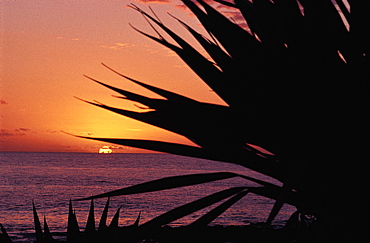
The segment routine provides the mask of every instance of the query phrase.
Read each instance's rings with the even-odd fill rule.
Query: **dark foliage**
[[[153,99],[108,85],[90,78],[100,84],[122,95],[126,99],[138,102],[150,108],[149,112],[136,112],[120,109],[96,102],[86,102],[134,119],[156,126],[189,138],[198,147],[157,141],[127,139],[82,137],[84,138],[170,153],[214,160],[241,165],[274,178],[282,182],[282,187],[251,178],[243,178],[260,183],[259,187],[241,187],[227,189],[172,210],[138,227],[142,230],[154,229],[164,231],[163,226],[179,218],[220,201],[224,202],[189,226],[193,230],[204,227],[239,199],[251,192],[277,200],[266,223],[270,224],[285,202],[297,207],[285,230],[292,229],[291,238],[283,241],[314,242],[368,242],[369,186],[369,104],[370,90],[369,86],[370,6],[368,1],[348,0],[349,10],[344,0],[285,0],[236,0],[232,2],[216,1],[231,8],[243,15],[248,30],[231,21],[203,0],[182,0],[184,4],[193,12],[210,36],[205,37],[180,20],[174,18],[189,31],[211,58],[211,62],[159,20],[132,4],[132,8],[142,14],[154,29],[157,37],[143,32],[133,27],[140,33],[172,50],[216,93],[226,102],[227,106],[205,103],[132,79],[109,68],[121,76],[160,95],[164,99]],[[162,190],[240,176],[232,173],[200,174],[166,178],[83,199],[124,195]],[[70,208],[68,234],[71,242],[80,235],[74,213]],[[156,28],[161,29],[173,39],[173,43],[165,39]],[[85,232],[96,232],[95,228],[87,227]],[[254,144],[265,149],[259,151]],[[276,237],[271,242],[279,242]]]

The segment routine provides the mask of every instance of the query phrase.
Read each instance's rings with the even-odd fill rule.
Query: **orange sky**
[[[8,1],[1,1],[1,40],[0,137],[0,151],[46,151],[97,152],[104,143],[76,138],[61,132],[60,130],[79,135],[88,135],[102,137],[149,139],[182,143],[188,143],[187,139],[171,133],[113,113],[77,100],[73,96],[92,101],[97,100],[106,104],[127,109],[137,110],[133,103],[112,97],[115,93],[83,77],[84,74],[117,87],[152,97],[157,97],[148,91],[118,76],[101,65],[103,62],[124,74],[140,81],[174,91],[205,102],[219,103],[221,102],[199,78],[176,56],[167,49],[143,36],[132,29],[129,24],[154,35],[156,35],[139,13],[127,7],[131,1],[148,11],[148,6],[137,1],[79,0],[30,0]],[[193,26],[199,25],[196,19],[190,15],[188,11],[176,6],[177,0],[169,4],[151,3],[152,7],[163,22],[188,40],[193,41],[187,32],[165,12],[169,12]],[[138,152],[134,148],[115,149],[115,152]]]

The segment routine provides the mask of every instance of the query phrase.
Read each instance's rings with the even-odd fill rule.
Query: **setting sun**
[[[99,149],[99,153],[104,153],[102,154],[111,153],[113,152],[112,149],[111,150],[109,146],[103,146],[103,147]]]

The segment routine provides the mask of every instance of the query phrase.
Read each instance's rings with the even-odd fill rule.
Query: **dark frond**
[[[201,209],[209,206],[233,195],[242,191],[246,189],[245,187],[239,187],[237,188],[232,188],[219,192],[213,194],[203,198],[176,208],[165,213],[143,224],[139,227],[146,229],[150,229],[157,228],[170,223],[176,220],[192,213]]]
[[[349,222],[367,208],[355,206],[369,204],[360,192],[368,190],[368,164],[370,140],[369,126],[370,86],[369,64],[370,30],[370,4],[366,1],[348,0],[349,10],[344,0],[324,0],[320,1],[300,0],[255,0],[215,1],[237,10],[244,19],[249,31],[231,21],[204,0],[183,0],[184,5],[196,16],[210,37],[205,37],[182,21],[174,17],[181,25],[185,27],[212,59],[212,62],[156,18],[134,5],[134,9],[143,15],[159,37],[153,36],[136,29],[140,33],[174,51],[228,106],[203,103],[175,93],[136,81],[109,68],[116,73],[162,96],[165,99],[153,99],[116,88],[93,79],[100,84],[119,93],[129,100],[143,104],[152,110],[140,113],[112,107],[96,102],[88,103],[167,130],[186,137],[199,146],[193,146],[146,140],[103,138],[84,138],[159,151],[238,164],[272,177],[283,182],[285,186],[279,187],[262,182],[260,187],[234,189],[210,196],[212,202],[230,198],[194,224],[205,225],[240,197],[249,192],[277,200],[267,220],[270,224],[284,203],[295,205],[302,213],[313,214],[323,222],[335,225],[337,234],[342,236],[343,226],[338,225],[339,220],[338,211],[343,213]],[[145,224],[158,227],[203,207],[209,206],[208,197],[169,212]],[[176,182],[177,178],[166,178],[162,180],[174,180],[174,185],[181,186],[206,182],[209,175],[196,176],[184,184]],[[166,189],[158,180],[145,185],[154,185],[152,191]],[[175,44],[170,43],[159,32],[164,32],[172,38]],[[121,195],[132,192],[134,187],[122,189]],[[115,191],[97,196],[114,196]],[[351,197],[343,197],[343,191],[351,193]],[[222,175],[217,173],[210,181]],[[265,154],[264,149],[272,152]]]

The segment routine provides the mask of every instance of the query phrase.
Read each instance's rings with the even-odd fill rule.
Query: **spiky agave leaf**
[[[114,229],[118,228],[119,222],[119,217],[120,211],[122,207],[121,205],[117,210],[111,221],[111,222],[109,226],[109,228]]]
[[[184,22],[177,18],[171,15],[173,17],[183,25],[193,36],[210,56],[215,62],[216,65],[221,69],[223,73],[224,73],[228,75],[234,74],[233,75],[237,81],[241,77],[237,78],[237,73],[233,73],[233,71],[237,71],[237,70],[234,66],[234,62],[232,58],[225,52],[222,49],[218,44],[213,42],[196,31]],[[225,83],[224,85],[229,85]]]
[[[182,187],[189,186],[226,179],[238,177],[254,182],[269,188],[272,190],[277,190],[280,188],[273,184],[257,179],[243,175],[227,172],[218,172],[214,173],[209,173],[193,174],[167,177],[131,186],[105,193],[81,199],[77,199],[77,201],[98,198],[110,197],[142,193],[158,191]]]
[[[103,229],[107,228],[107,224],[106,224],[108,212],[109,207],[110,197],[109,198],[108,196],[107,201],[103,210],[103,212],[101,218],[99,222],[98,231],[105,230]]]
[[[138,95],[103,84],[108,87],[124,95],[128,99],[139,102],[155,110],[150,110],[146,112],[136,112],[117,108],[102,104],[101,103],[85,101],[86,102],[111,111],[176,133],[177,133],[186,137],[203,147],[208,146],[214,146],[211,139],[205,136],[205,134],[215,134],[218,143],[223,143],[223,141],[230,140],[232,135],[235,134],[234,141],[239,143],[239,147],[244,145],[241,137],[238,142],[237,129],[242,126],[236,121],[225,120],[225,117],[229,117],[232,113],[228,108],[224,106],[199,102],[185,102],[185,103],[168,100],[158,99],[153,99]],[[219,130],[222,125],[227,126],[223,130]],[[251,134],[252,138],[257,136]]]
[[[143,14],[159,26],[177,42],[181,47],[181,48],[171,44],[167,41],[162,38],[158,38],[154,37],[136,29],[138,31],[148,37],[162,44],[178,54],[187,65],[199,76],[213,89],[218,93],[221,92],[222,88],[223,73],[219,70],[208,60],[203,56],[194,48],[172,31],[160,22],[151,16],[141,9],[134,5],[133,4],[134,9],[138,11]],[[224,98],[222,95],[219,97]]]
[[[92,198],[91,201],[90,208],[86,225],[84,233],[87,234],[91,234],[95,232],[95,225],[94,208],[94,203]]]
[[[44,242],[46,243],[50,243],[55,242],[54,238],[53,238],[48,225],[46,220],[46,216],[44,214]]]
[[[133,225],[134,227],[138,227],[140,222],[141,212],[142,211],[140,211],[137,218],[134,223]]]
[[[72,205],[72,200],[70,200],[69,203],[68,221],[67,230],[67,242],[80,242],[81,238],[80,231],[78,224],[77,218]]]
[[[33,215],[34,219],[34,223],[36,235],[36,242],[44,242],[44,237],[43,232],[42,230],[40,221],[37,213],[35,205],[33,199],[32,201]]]
[[[5,243],[12,243],[12,241],[10,237],[5,229],[1,223],[0,224],[1,233],[0,236],[0,240]]]
[[[196,4],[189,0],[183,0],[183,2],[196,16],[202,24],[207,30],[215,36],[215,37],[232,57],[239,61],[241,60],[244,62],[249,59],[248,63],[252,63],[252,56],[261,59],[256,54],[261,51],[261,46],[259,42],[247,32],[245,31],[239,26],[229,20],[210,6],[203,1],[198,1],[206,11],[201,10]],[[234,33],[231,36],[230,33]]]
[[[195,174],[176,176],[168,177],[146,182],[110,192],[86,198],[78,199],[76,200],[85,200],[93,198],[111,197],[114,196],[127,195],[141,193],[157,191],[175,188],[193,185],[214,181],[231,178],[238,176],[237,174],[226,172],[220,172],[216,173],[209,173]]]
[[[262,187],[248,187],[249,192],[252,193],[265,197],[279,201],[277,207],[281,202],[282,195],[284,195],[284,203],[289,204],[295,206],[300,209],[307,207],[307,206],[304,201],[301,200],[301,194],[290,190],[288,192],[286,189],[269,187],[264,186]],[[274,211],[273,214],[275,213]]]
[[[195,221],[190,224],[189,226],[196,227],[202,227],[206,226],[214,220],[229,208],[238,201],[249,193],[248,189],[243,191],[238,193],[229,199],[210,211],[199,218]]]
[[[171,210],[145,223],[140,226],[141,229],[151,229],[163,226],[192,213],[209,206],[242,191],[246,189],[246,187],[233,187],[235,188],[230,188],[213,194],[205,197]]]
[[[249,26],[254,26],[254,32],[258,37],[263,44],[273,52],[281,54],[285,53],[286,49],[282,37],[279,32],[278,28],[276,28],[277,19],[277,13],[275,4],[269,1],[254,1],[252,7],[250,3],[245,3],[248,1],[238,0],[235,1],[236,5],[241,11],[241,13],[245,12],[243,16],[246,20]],[[248,17],[251,16],[251,18]]]
[[[286,198],[285,198],[281,196],[285,194],[280,193],[278,196],[280,197],[278,198],[277,198],[273,206],[273,207],[270,212],[265,225],[266,227],[271,225],[271,224],[280,211],[283,206],[286,202]]]
[[[131,78],[117,71],[103,63],[102,64],[102,65],[120,76],[133,82],[157,94],[165,98],[170,101],[183,102],[187,103],[188,102],[198,102],[195,100],[190,98],[173,92],[156,87],[139,81]]]

